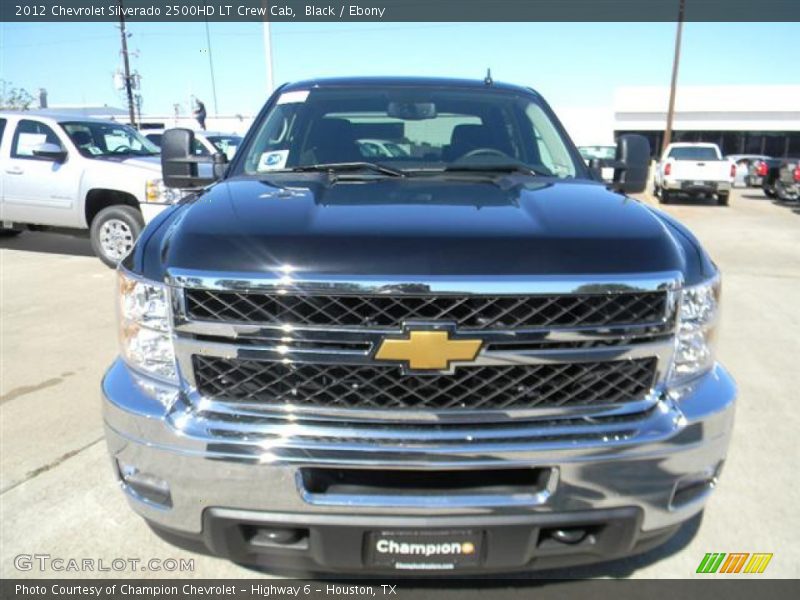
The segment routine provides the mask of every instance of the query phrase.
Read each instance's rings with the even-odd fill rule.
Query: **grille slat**
[[[256,402],[265,404],[367,409],[420,409],[431,410],[472,409],[497,410],[544,407],[618,404],[641,399],[653,386],[657,368],[657,358],[580,363],[518,365],[491,365],[457,368],[454,374],[404,375],[398,366],[297,364],[211,357],[195,355],[193,359],[197,388],[202,395],[228,401]]]
[[[455,323],[459,328],[476,330],[550,327],[605,326],[660,322],[665,319],[667,298],[664,292],[626,292],[610,294],[508,296],[388,295],[303,295],[191,289],[185,289],[186,313],[193,320],[308,326],[349,326],[400,327],[406,321],[446,321]]]

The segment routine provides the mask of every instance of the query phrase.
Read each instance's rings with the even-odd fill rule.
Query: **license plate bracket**
[[[480,566],[483,557],[485,535],[483,531],[469,530],[386,530],[374,532],[368,532],[365,537],[365,561],[371,566],[402,570],[452,570]]]

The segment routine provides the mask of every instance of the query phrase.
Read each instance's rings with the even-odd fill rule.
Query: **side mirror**
[[[165,186],[172,188],[190,189],[204,187],[221,177],[226,160],[224,155],[220,153],[211,157],[194,155],[193,151],[194,143],[194,133],[188,129],[177,128],[165,131],[161,140],[161,153],[162,175]],[[201,175],[198,171],[199,164],[206,164],[213,165],[213,167],[204,169]]]
[[[647,185],[650,159],[650,146],[648,140],[643,136],[635,134],[626,134],[619,137],[617,142],[616,161],[612,186],[615,190],[625,193],[639,193],[644,191]]]
[[[32,153],[36,157],[60,163],[65,161],[67,157],[67,152],[59,145],[51,143],[43,143],[36,146],[32,149]]]

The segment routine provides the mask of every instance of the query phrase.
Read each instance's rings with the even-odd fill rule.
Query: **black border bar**
[[[681,0],[122,0],[126,20],[133,22],[257,22],[261,21],[284,22],[575,22],[667,22],[677,20]],[[1,0],[0,5],[0,22],[111,22],[119,20],[119,0]],[[800,2],[796,0],[685,0],[685,21],[706,22],[788,22],[800,20]]]

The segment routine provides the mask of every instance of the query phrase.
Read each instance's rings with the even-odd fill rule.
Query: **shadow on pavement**
[[[0,237],[0,249],[6,249],[18,251],[91,257],[95,256],[87,235],[67,234],[48,232],[24,231],[22,233],[13,237]]]

